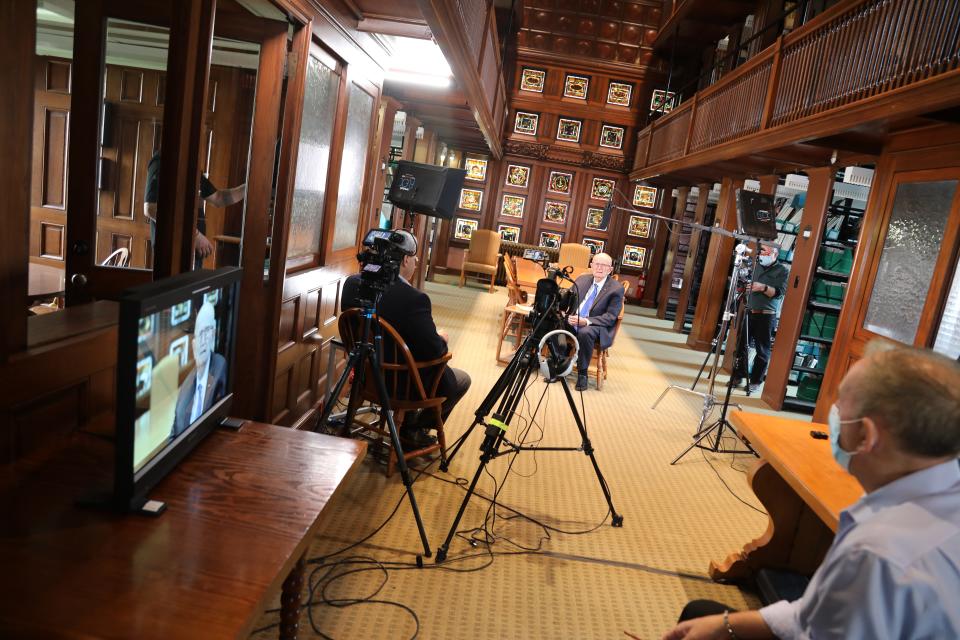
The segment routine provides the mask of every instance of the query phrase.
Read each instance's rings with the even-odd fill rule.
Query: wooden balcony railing
[[[671,162],[765,130],[792,125],[884,95],[935,77],[960,75],[960,0],[851,0],[841,3],[787,35],[718,82],[639,133],[635,170]],[[911,108],[907,99],[902,106],[905,112]]]

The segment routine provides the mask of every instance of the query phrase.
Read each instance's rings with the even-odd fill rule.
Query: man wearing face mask
[[[960,638],[960,478],[960,364],[930,351],[902,348],[869,355],[854,365],[844,378],[829,417],[833,458],[861,484],[867,494],[841,513],[834,542],[799,600],[777,602],[757,611],[731,613],[721,604],[704,601],[690,603],[681,618],[682,622],[663,638],[667,640],[714,638]]]
[[[747,296],[747,331],[750,343],[754,345],[756,352],[752,369],[748,372],[748,340],[741,340],[739,356],[733,374],[733,386],[737,387],[745,377],[748,381],[748,392],[755,392],[763,381],[770,356],[773,331],[776,325],[777,317],[784,295],[789,274],[789,269],[777,260],[780,249],[774,246],[762,246],[758,258],[758,264],[753,273],[754,278]]]

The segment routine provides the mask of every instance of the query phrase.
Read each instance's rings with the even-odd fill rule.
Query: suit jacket
[[[438,334],[432,314],[432,307],[429,295],[398,279],[382,296],[376,312],[397,330],[409,348],[415,360],[419,362],[434,360],[446,354],[448,349],[446,341]],[[359,273],[346,279],[341,298],[341,310],[360,306],[358,300],[360,281]],[[455,386],[455,376],[447,366],[438,390],[438,395],[448,395],[448,390]],[[424,378],[423,383],[428,390],[433,381]]]
[[[589,324],[598,328],[601,348],[609,348],[613,341],[613,331],[618,317],[624,303],[624,290],[621,283],[608,276],[589,309],[585,315],[589,320]],[[578,293],[578,301],[584,301],[594,281],[593,274],[585,274],[578,277],[575,282]]]
[[[211,352],[203,401],[203,412],[207,411],[213,404],[224,396],[226,391],[226,360],[222,355]],[[172,436],[177,437],[190,426],[190,418],[196,391],[196,381],[197,371],[195,367],[188,375],[180,387],[178,394]]]

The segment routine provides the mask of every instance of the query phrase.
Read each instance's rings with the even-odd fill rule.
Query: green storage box
[[[842,283],[834,282],[821,279],[814,279],[811,295],[811,299],[818,302],[830,304],[841,304],[844,298],[845,288]]]
[[[853,263],[853,252],[851,248],[828,247],[822,247],[819,259],[819,266],[824,269],[830,271],[849,275],[852,269]]]
[[[822,380],[822,376],[815,374],[805,374],[799,377],[797,396],[798,399],[816,402],[819,392]]]
[[[802,335],[818,338],[831,339],[834,337],[837,326],[838,316],[834,314],[814,311],[808,311],[805,316],[801,331]]]

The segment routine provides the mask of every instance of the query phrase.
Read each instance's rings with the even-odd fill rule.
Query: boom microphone
[[[614,206],[611,198],[607,202],[604,207],[600,226],[602,230],[607,230],[608,225]]]

